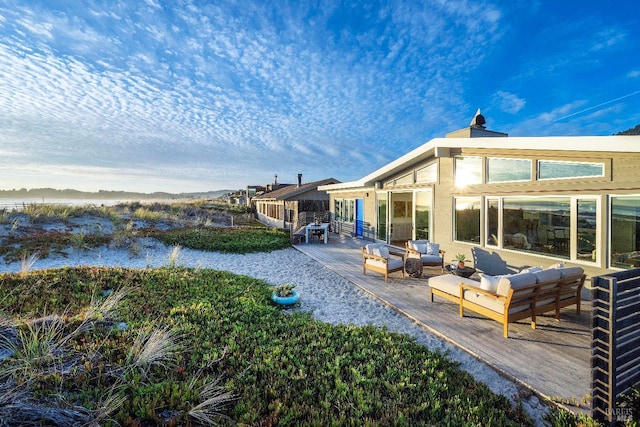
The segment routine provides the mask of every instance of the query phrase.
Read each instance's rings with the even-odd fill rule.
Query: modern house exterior
[[[302,184],[302,175],[298,173],[298,183],[294,185],[289,185],[252,197],[252,203],[255,207],[257,218],[260,222],[273,227],[281,228],[296,229],[300,223],[306,224],[308,215],[312,221],[315,215],[328,216],[329,208],[329,197],[326,192],[317,190],[319,186],[340,183],[337,179],[331,178]]]
[[[589,275],[601,274],[612,269],[625,269],[640,266],[640,136],[536,137],[510,137],[506,134],[487,130],[484,125],[484,117],[478,113],[469,127],[447,134],[445,138],[435,138],[357,181],[326,185],[319,188],[329,193],[333,229],[402,247],[409,239],[426,239],[439,243],[449,261],[459,252],[473,258],[477,267],[490,274],[499,274],[517,270],[522,267],[563,262],[581,265]]]

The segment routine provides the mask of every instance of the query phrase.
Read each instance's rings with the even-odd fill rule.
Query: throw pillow
[[[491,276],[484,274],[480,273],[479,275],[481,280],[480,284],[480,288],[489,292],[496,293],[499,282],[502,276]]]
[[[525,272],[534,273],[543,270],[542,266],[534,266],[536,267],[531,267],[521,270],[520,273],[527,273]]]
[[[427,252],[427,243],[416,243],[415,245],[415,249],[422,254],[426,254]]]
[[[553,264],[548,267],[548,269],[556,268],[557,269],[561,269],[565,268],[564,262],[558,262],[560,263]]]
[[[388,258],[389,256],[389,252],[388,248],[384,245],[377,245],[373,250],[372,254],[378,256],[385,257],[383,258]]]
[[[429,255],[434,255],[439,256],[439,244],[437,243],[430,243],[430,242],[426,244],[426,253]]]

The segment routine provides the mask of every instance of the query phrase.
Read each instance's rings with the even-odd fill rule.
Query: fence
[[[592,370],[592,415],[596,420],[614,425],[619,421],[631,420],[631,409],[618,406],[619,398],[640,380],[640,331],[638,327],[640,320],[640,268],[602,276],[593,277],[592,348],[591,366]]]

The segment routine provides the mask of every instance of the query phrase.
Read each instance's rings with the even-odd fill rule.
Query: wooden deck
[[[530,321],[525,320],[509,325],[509,338],[503,338],[502,324],[471,312],[466,312],[464,319],[459,316],[458,305],[437,297],[432,304],[429,299],[428,277],[441,274],[438,267],[425,267],[422,278],[401,277],[400,272],[390,274],[387,284],[382,275],[368,272],[366,276],[362,274],[362,259],[360,248],[368,242],[358,239],[331,234],[328,245],[300,243],[294,247],[394,309],[410,318],[426,329],[468,352],[505,376],[528,388],[541,397],[581,402],[590,392],[590,369],[591,339],[590,327],[591,301],[583,301],[581,315],[576,315],[575,306],[562,309],[560,322],[556,321],[552,313],[537,318],[536,330],[531,328]],[[588,404],[579,409],[588,409]]]

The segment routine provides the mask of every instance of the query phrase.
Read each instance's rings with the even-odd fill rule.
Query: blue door
[[[364,230],[364,199],[356,199],[355,208],[355,233],[356,237],[362,237]]]

